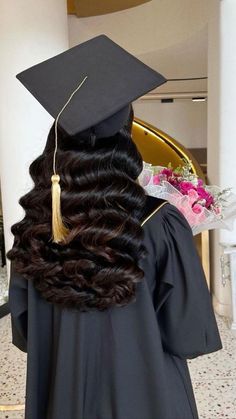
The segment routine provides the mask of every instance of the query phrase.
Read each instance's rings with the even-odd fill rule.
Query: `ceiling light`
[[[192,100],[194,102],[202,102],[206,101],[206,97],[193,97]]]
[[[162,100],[161,98],[161,103],[173,103],[174,101],[174,99],[172,98],[163,98]]]

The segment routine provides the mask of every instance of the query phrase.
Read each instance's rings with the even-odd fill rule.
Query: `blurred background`
[[[208,183],[222,188],[231,187],[236,194],[236,171],[235,167],[236,145],[235,111],[236,107],[236,56],[235,52],[236,38],[236,0],[230,0],[77,0],[20,0],[14,1],[0,0],[0,51],[1,57],[0,78],[0,240],[1,267],[0,296],[0,327],[3,335],[1,353],[3,364],[0,383],[0,417],[21,419],[24,406],[24,391],[25,357],[10,346],[9,321],[7,303],[9,268],[5,259],[5,253],[12,245],[11,225],[22,217],[22,211],[18,203],[19,198],[31,188],[31,180],[28,173],[29,163],[40,154],[44,146],[49,128],[53,120],[41,106],[15,78],[17,73],[29,67],[97,35],[105,34],[131,53],[164,75],[169,81],[162,86],[134,102],[136,123],[132,134],[145,160],[156,164],[171,161],[175,153],[178,158],[186,154],[191,159],[198,174]],[[232,231],[221,230],[205,232],[196,238],[196,245],[200,254],[225,344],[222,353],[191,362],[193,378],[202,418],[226,418],[236,419],[236,363],[235,331],[236,327],[236,228]],[[154,136],[153,147],[150,152],[150,133],[150,129]],[[14,364],[14,377],[10,372]]]

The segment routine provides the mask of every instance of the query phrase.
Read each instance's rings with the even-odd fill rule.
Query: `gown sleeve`
[[[222,345],[214,313],[211,299],[201,261],[196,249],[191,228],[182,213],[173,205],[168,203],[163,208],[161,212],[160,236],[157,240],[159,244],[159,249],[157,249],[157,281],[155,299],[155,307],[163,344],[165,350],[170,353],[183,359],[189,359],[221,349]]]
[[[9,298],[8,302],[10,310],[11,317],[12,335],[12,343],[23,352],[27,352],[27,334],[28,312],[28,282],[20,275],[14,271],[13,263],[11,263],[11,268],[9,288]]]

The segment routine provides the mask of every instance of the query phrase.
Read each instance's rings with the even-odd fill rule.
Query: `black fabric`
[[[197,419],[198,415],[186,360],[204,354],[219,350],[222,346],[213,311],[211,300],[200,260],[195,247],[191,230],[183,215],[173,206],[168,203],[150,217],[143,226],[144,232],[144,243],[148,250],[148,257],[140,263],[145,273],[144,279],[137,287],[136,301],[122,308],[112,308],[103,312],[82,313],[75,310],[63,309],[43,300],[33,286],[32,282],[28,282],[13,271],[10,282],[9,302],[11,311],[13,332],[13,343],[20,349],[28,352],[26,403],[25,419]],[[157,207],[165,201],[156,198],[147,201],[148,210],[153,211],[155,199]]]
[[[105,35],[99,35],[60,54],[38,64],[18,74],[17,77],[46,110],[55,118],[67,101],[72,93],[87,75],[88,77],[82,87],[78,90],[69,104],[60,116],[59,125],[70,135],[74,135],[91,127],[95,127],[94,131],[97,137],[108,137],[117,133],[127,120],[130,103],[155,88],[166,82],[165,77],[149,67],[122,48]]]
[[[158,210],[160,206],[164,203],[164,200],[157,200],[157,198],[152,196],[146,195],[146,199],[145,206],[144,206],[141,218],[141,223],[144,223],[147,218],[156,210]]]

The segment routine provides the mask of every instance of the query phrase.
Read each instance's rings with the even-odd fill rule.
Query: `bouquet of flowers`
[[[236,216],[236,195],[231,192],[232,187],[221,190],[218,186],[212,186],[204,184],[203,180],[191,171],[191,161],[183,160],[183,164],[174,169],[170,162],[167,167],[159,166],[153,166],[149,163],[143,162],[143,170],[138,179],[140,184],[145,190],[147,194],[167,200],[178,208],[186,218],[192,229],[194,235],[206,230],[221,228],[232,230],[234,219]]]

